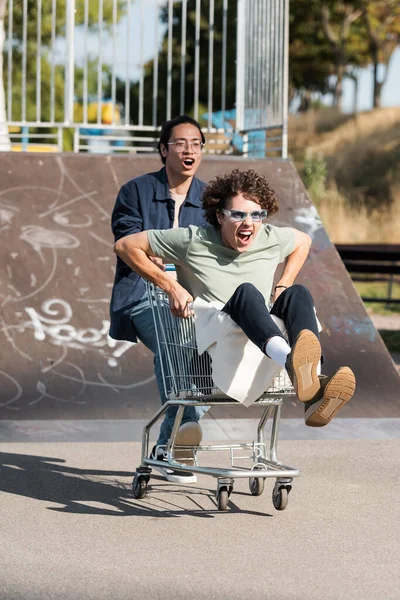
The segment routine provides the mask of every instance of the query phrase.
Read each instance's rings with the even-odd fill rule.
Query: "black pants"
[[[239,325],[250,340],[263,351],[266,343],[271,337],[276,336],[284,337],[279,328],[272,319],[271,314],[281,318],[285,324],[290,345],[291,347],[299,332],[304,329],[309,329],[319,338],[318,331],[312,296],[307,288],[302,285],[296,284],[283,291],[269,312],[266,306],[264,297],[255,286],[249,283],[244,283],[239,286],[222,310],[228,314]]]

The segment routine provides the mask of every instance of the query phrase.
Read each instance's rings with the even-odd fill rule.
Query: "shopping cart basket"
[[[255,404],[266,405],[257,427],[256,440],[244,443],[211,445],[200,445],[196,449],[179,446],[179,458],[186,463],[180,462],[175,457],[175,441],[183,416],[184,408],[188,406],[240,405],[240,403],[230,398],[214,387],[211,375],[210,361],[206,352],[200,357],[197,351],[194,318],[175,318],[170,311],[167,295],[160,289],[148,283],[148,291],[156,327],[158,348],[161,358],[161,363],[164,386],[168,400],[157,412],[143,429],[141,464],[136,471],[133,481],[133,496],[138,499],[144,498],[153,467],[170,467],[177,471],[188,471],[211,476],[217,479],[217,487],[216,496],[219,510],[226,510],[233,488],[235,479],[247,477],[251,494],[255,496],[262,495],[266,478],[276,478],[272,494],[273,505],[278,511],[286,508],[293,478],[300,475],[300,470],[282,464],[277,457],[277,443],[281,409],[283,398],[294,394],[293,388],[284,369],[274,379],[271,385]],[[149,440],[151,428],[165,413],[170,406],[178,407],[169,443],[163,447],[166,460],[161,461],[149,456]],[[218,468],[199,465],[198,452],[224,450],[230,452],[231,468]],[[237,464],[240,459],[250,459],[253,463],[251,468],[243,468]],[[268,419],[272,420],[271,433],[267,442],[265,429]],[[183,459],[181,453],[187,450],[187,458]],[[243,450],[248,453],[243,456]]]

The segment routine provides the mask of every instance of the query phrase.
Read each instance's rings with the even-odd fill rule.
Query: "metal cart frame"
[[[158,349],[160,353],[163,379],[168,400],[156,413],[144,428],[142,436],[141,463],[135,473],[132,486],[134,498],[140,499],[145,496],[153,467],[170,467],[177,471],[187,471],[211,476],[217,479],[217,487],[216,496],[219,510],[226,510],[234,485],[234,480],[240,478],[248,478],[251,495],[262,495],[266,478],[276,478],[272,494],[273,505],[278,510],[283,510],[287,507],[289,493],[292,487],[293,478],[300,475],[299,469],[285,465],[277,458],[277,444],[282,403],[285,397],[294,395],[293,388],[284,369],[277,375],[268,389],[255,403],[265,406],[257,427],[256,440],[246,443],[211,445],[199,445],[194,452],[192,447],[179,446],[181,462],[175,459],[175,441],[182,419],[185,406],[207,406],[222,405],[237,406],[241,403],[230,398],[213,386],[209,361],[205,355],[199,356],[197,352],[194,322],[193,318],[186,319],[173,317],[169,309],[168,298],[165,292],[148,283],[149,298],[156,327]],[[150,432],[155,423],[161,419],[170,406],[178,407],[169,443],[164,447],[166,459],[162,461],[150,458],[149,449]],[[230,452],[231,468],[219,468],[199,465],[197,458],[198,452],[225,450]],[[252,459],[252,469],[239,467],[236,462],[241,459]],[[269,441],[266,441],[265,429],[269,419],[273,420]],[[181,453],[188,450],[188,456],[183,459]],[[249,453],[245,456],[239,455],[244,449]]]

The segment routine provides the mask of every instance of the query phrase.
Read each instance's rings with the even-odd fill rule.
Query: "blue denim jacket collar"
[[[170,193],[167,176],[166,169],[164,166],[157,174],[157,182],[155,198],[156,201],[168,201],[170,198]],[[203,185],[196,177],[193,177],[185,202],[198,207],[202,207],[201,197],[202,193]]]

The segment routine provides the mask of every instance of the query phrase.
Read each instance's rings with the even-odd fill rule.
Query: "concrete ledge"
[[[34,442],[137,442],[141,440],[142,434],[146,421],[141,419],[133,420],[40,420],[0,421],[0,442],[13,442],[17,443]],[[322,428],[314,428],[306,427],[302,419],[281,419],[279,440],[328,440],[363,439],[367,440],[400,439],[400,419],[349,418],[345,419],[337,418],[326,427]],[[202,426],[205,439],[224,442],[235,440],[253,440],[256,435],[258,421],[254,419],[222,419],[216,420],[207,416],[202,422]],[[153,430],[151,438],[155,439],[158,433],[158,425]]]

